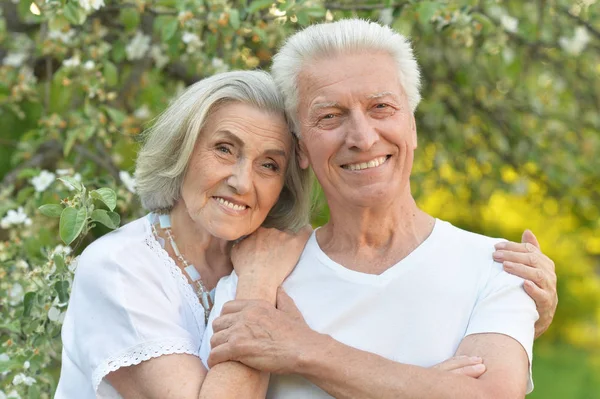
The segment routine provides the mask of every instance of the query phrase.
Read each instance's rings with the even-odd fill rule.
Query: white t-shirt
[[[400,363],[429,367],[452,357],[465,336],[477,333],[500,333],[512,337],[525,348],[531,365],[535,321],[538,317],[535,304],[522,288],[523,280],[503,271],[502,265],[493,261],[494,244],[501,241],[459,229],[444,221],[437,220],[432,233],[424,242],[405,258],[378,276],[350,270],[333,261],[321,250],[313,233],[296,267],[282,286],[292,298],[312,329],[331,336],[338,341],[361,350],[371,352]],[[271,375],[267,398],[330,398],[328,394],[299,375]],[[236,275],[232,275],[219,281],[216,292],[216,302],[205,333],[200,355],[205,365],[209,354],[213,319],[220,314],[223,304],[235,297]],[[527,392],[532,389],[531,374]]]
[[[149,359],[168,354],[198,354],[205,327],[204,311],[193,289],[181,271],[154,237],[148,216],[128,224],[104,236],[93,243],[84,251],[79,260],[69,304],[62,331],[63,350],[61,375],[55,399],[120,398],[120,396],[104,378],[107,374],[120,368],[137,364]]]

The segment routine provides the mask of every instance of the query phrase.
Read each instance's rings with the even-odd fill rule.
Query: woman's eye
[[[271,162],[263,164],[264,167],[271,170],[275,172],[279,171],[279,167],[276,163],[272,163]]]
[[[380,104],[378,104],[374,107],[380,109],[384,109],[390,106],[387,105],[389,104],[382,103]]]
[[[323,119],[331,119],[335,118],[335,114],[326,114],[326,115],[321,118]]]

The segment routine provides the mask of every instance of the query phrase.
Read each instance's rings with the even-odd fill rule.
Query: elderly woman
[[[62,372],[55,398],[115,398],[122,397],[165,398],[222,397],[219,390],[228,386],[217,382],[224,377],[238,389],[253,389],[253,383],[260,375],[239,364],[216,370],[215,384],[207,383],[200,391],[206,373],[198,354],[216,283],[235,268],[243,288],[237,297],[268,300],[274,303],[277,288],[293,267],[309,235],[302,227],[307,225],[309,205],[309,174],[299,168],[295,153],[296,144],[285,120],[282,100],[269,74],[257,72],[225,72],[194,84],[167,109],[147,133],[145,144],[139,153],[136,168],[137,189],[143,205],[151,213],[122,227],[91,244],[81,256],[63,329]],[[276,228],[263,228],[232,250],[233,242],[256,231],[261,226]],[[270,248],[266,259],[268,242],[280,242],[279,250]],[[235,257],[238,250],[253,255]],[[299,230],[299,234],[283,233]]]

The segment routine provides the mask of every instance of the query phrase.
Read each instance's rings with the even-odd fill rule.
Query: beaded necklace
[[[193,264],[190,264],[183,256],[179,250],[174,237],[171,227],[170,214],[158,214],[160,228],[164,231],[175,254],[185,273],[192,282],[192,285],[195,286],[195,292],[200,300],[205,312],[205,321],[208,321],[208,318],[213,305],[212,299],[201,278],[201,276]],[[152,230],[157,239],[160,238],[154,224],[152,224]]]

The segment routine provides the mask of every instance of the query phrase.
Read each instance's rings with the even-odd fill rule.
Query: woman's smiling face
[[[292,138],[283,115],[261,110],[253,106],[237,102],[230,102],[218,106],[210,115],[198,138],[184,178],[179,202],[183,203],[190,217],[197,225],[216,237],[228,240],[233,240],[251,233],[261,225],[276,202],[283,187],[286,169],[291,151]]]

